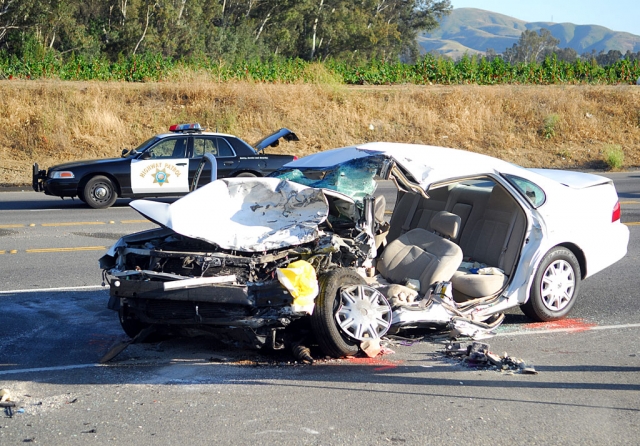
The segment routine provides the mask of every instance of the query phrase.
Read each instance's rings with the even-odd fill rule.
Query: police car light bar
[[[172,132],[190,132],[188,131],[196,132],[200,132],[203,130],[199,123],[194,123],[192,124],[179,124],[171,125],[169,129]]]

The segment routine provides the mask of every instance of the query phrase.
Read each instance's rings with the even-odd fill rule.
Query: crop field
[[[413,63],[371,61],[365,64],[355,64],[330,60],[323,63],[284,58],[271,61],[245,61],[233,64],[206,59],[175,60],[152,54],[146,54],[110,61],[99,57],[89,58],[74,55],[64,58],[52,52],[45,52],[41,56],[22,59],[15,56],[3,56],[0,52],[0,79],[52,79],[82,81],[118,81],[141,82],[173,81],[183,78],[186,73],[199,73],[219,82],[238,81],[292,83],[324,81],[329,77],[335,82],[351,85],[439,84],[444,85],[467,84],[489,85],[502,84],[530,84],[538,85],[561,84],[634,84],[640,76],[640,61],[623,59],[609,66],[600,66],[593,60],[577,60],[572,63],[561,61],[554,57],[548,58],[542,63],[523,63],[511,64],[498,57],[490,61],[485,58],[464,57],[457,61],[428,54]]]
[[[250,143],[281,127],[290,128],[300,136],[301,142],[283,144],[269,151],[300,155],[370,141],[393,141],[448,146],[487,154],[530,167],[581,168],[602,169],[635,167],[640,165],[640,87],[626,84],[610,85],[585,84],[521,85],[515,83],[495,85],[414,85],[345,86],[323,67],[305,65],[309,82],[258,82],[251,80],[218,81],[209,72],[186,70],[174,79],[159,82],[63,81],[56,79],[23,80],[16,78],[0,81],[0,185],[29,185],[31,164],[37,161],[42,168],[65,161],[119,156],[123,148],[133,148],[154,134],[166,131],[171,124],[197,122],[211,130],[238,135]]]

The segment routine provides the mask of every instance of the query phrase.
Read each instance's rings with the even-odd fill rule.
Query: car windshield
[[[147,140],[131,151],[130,153],[138,152],[142,152],[143,151],[151,145],[153,144],[160,139],[156,136],[153,137]]]
[[[357,201],[361,201],[365,196],[373,194],[377,185],[375,178],[384,157],[368,157],[355,159],[332,167],[323,169],[305,168],[298,169],[286,168],[276,171],[271,176],[292,181],[307,186],[333,190],[346,195]]]

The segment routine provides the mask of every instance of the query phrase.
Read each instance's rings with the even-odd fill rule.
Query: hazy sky
[[[604,26],[613,30],[629,32],[640,36],[640,0],[511,0],[451,0],[453,8],[471,7],[499,13],[529,22],[544,21],[560,23],[567,22],[582,25],[592,24]]]

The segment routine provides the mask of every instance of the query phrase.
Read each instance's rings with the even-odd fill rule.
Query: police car
[[[206,132],[197,124],[171,125],[169,133],[156,135],[132,150],[123,150],[121,158],[71,162],[54,166],[42,171],[36,162],[33,166],[33,189],[38,192],[42,191],[47,195],[66,197],[77,197],[91,207],[97,209],[111,207],[118,197],[125,198],[157,197],[183,195],[189,192],[193,179],[205,154],[211,153],[217,161],[217,177],[264,176],[298,157],[287,155],[269,155],[262,153],[266,147],[278,145],[279,140],[297,141],[298,137],[291,131],[284,128],[262,139],[252,147],[238,137],[226,134]],[[210,179],[210,169],[205,169],[200,179],[201,185]]]

